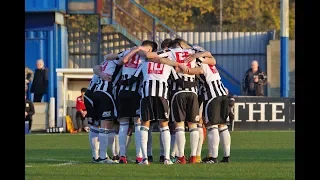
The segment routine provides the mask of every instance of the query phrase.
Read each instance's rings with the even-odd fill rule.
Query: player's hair
[[[87,90],[87,88],[81,88],[81,92],[86,92]]]
[[[147,40],[146,40],[142,42],[141,46],[147,46],[148,45],[153,47],[154,43],[153,45],[153,41]]]
[[[157,44],[152,41],[148,40],[146,40],[142,42],[141,46],[151,46],[152,48],[152,50],[157,49]],[[156,44],[156,48],[155,46]]]
[[[153,42],[152,51],[152,52],[156,52],[158,48],[158,44],[155,42]]]
[[[169,46],[172,41],[172,39],[166,39],[162,41],[161,45],[161,49],[163,49],[167,47],[169,47]]]
[[[170,43],[169,47],[173,48],[178,47],[184,48],[182,47],[184,46],[190,46],[188,44],[184,39],[180,38],[176,38]]]

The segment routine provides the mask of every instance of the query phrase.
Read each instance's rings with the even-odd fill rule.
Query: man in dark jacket
[[[38,59],[36,65],[37,65],[37,69],[35,71],[34,77],[30,92],[35,94],[34,95],[33,102],[41,102],[42,100],[43,95],[47,93],[48,91],[48,69],[44,67],[44,62],[42,59]]]
[[[268,84],[267,83],[267,78],[265,73],[260,69],[257,61],[252,61],[251,68],[247,70],[244,77],[242,82],[243,92],[248,96],[264,96],[264,85]]]
[[[25,96],[25,121],[29,121],[29,132],[30,132],[32,125],[32,117],[35,113],[34,105],[29,99],[28,101],[26,94]]]

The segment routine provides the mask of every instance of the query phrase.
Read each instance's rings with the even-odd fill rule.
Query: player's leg
[[[176,163],[185,164],[186,164],[186,161],[184,153],[185,145],[186,141],[185,134],[185,130],[186,106],[186,97],[185,93],[181,92],[176,92],[172,97],[170,106],[172,115],[172,120],[175,124],[175,140],[177,144],[177,148],[178,152],[177,156],[178,156]]]
[[[203,122],[202,117],[203,107],[203,103],[202,98],[198,96],[199,110],[200,121],[199,122],[197,126],[197,129],[199,133],[199,140],[196,153],[196,162],[199,163],[201,162],[201,156],[202,148],[204,141],[204,135]]]
[[[89,135],[89,142],[91,149],[93,162],[97,162],[96,161],[99,157],[99,143],[98,139],[99,131],[99,127],[98,129],[99,123],[97,122],[95,122],[95,118],[94,99],[94,94],[92,93],[89,95],[91,98],[88,97],[88,93],[87,92],[84,96],[84,103],[87,110],[88,122],[89,126],[90,124]]]
[[[112,149],[112,151],[113,155],[112,160],[116,162],[119,162],[119,155],[120,151],[119,144],[119,122],[116,120],[114,120],[114,122],[113,129],[115,130],[115,134],[113,142],[113,144],[108,144],[111,145]]]
[[[199,140],[199,136],[198,125],[200,122],[199,110],[198,99],[197,95],[195,93],[189,92],[187,96],[186,118],[188,124],[190,135],[190,147],[191,149],[189,163],[196,163],[196,153],[198,148]]]
[[[159,141],[160,149],[160,153],[159,162],[164,162],[165,158],[164,152],[165,154],[164,150],[164,146],[161,139],[161,136],[159,136]],[[159,131],[161,127],[160,128],[160,123],[159,126]]]
[[[154,122],[151,122],[150,125],[148,133],[148,137],[147,148],[148,161],[151,162],[153,162],[153,158],[152,147],[152,132],[155,124],[155,120]]]
[[[98,139],[99,137],[99,129],[100,123],[99,119],[102,118],[99,116],[101,115],[97,113],[98,108],[94,108],[100,106],[98,105],[99,101],[96,101],[95,98],[96,93],[91,94],[91,98],[86,98],[86,95],[84,101],[86,108],[88,112],[89,120],[88,118],[88,123],[90,126],[89,137],[89,141],[92,153],[92,162],[96,163],[99,159],[99,146],[100,144]]]
[[[203,126],[202,119],[200,116],[200,123],[197,124],[197,129],[199,133],[199,139],[197,148],[196,153],[196,163],[200,163],[201,162],[201,158],[202,148],[204,141],[204,135]]]
[[[127,151],[126,153],[127,147],[126,149],[127,141],[127,134],[129,127],[129,121],[130,117],[121,117],[119,120],[120,127],[119,130],[119,137],[120,155],[120,159],[119,163],[123,163],[126,164],[127,162],[126,157]]]
[[[141,138],[141,123],[140,119],[141,103],[141,95],[137,92],[133,92],[133,94],[130,98],[133,104],[131,109],[131,113],[130,114],[132,118],[135,125],[135,137],[136,155],[136,163],[137,163],[141,162],[143,158],[142,159],[143,153],[142,155]]]
[[[131,142],[134,125],[134,122],[132,122],[134,121],[130,122],[127,134],[126,145],[126,152],[127,152]]]
[[[154,100],[153,105],[153,110],[155,117],[155,119],[159,121],[160,123],[160,133],[161,141],[163,145],[163,151],[164,159],[163,163],[166,165],[168,165],[173,164],[170,159],[170,147],[171,141],[170,130],[168,125],[169,115],[169,105],[167,100],[161,97],[153,97]]]
[[[109,145],[109,144],[113,144],[115,134],[115,130],[113,129],[114,117],[115,117],[117,112],[116,113],[115,105],[113,101],[112,96],[102,92],[96,92],[99,93],[99,103],[99,107],[97,107],[101,116],[101,125],[99,131],[99,140],[100,144],[99,151],[99,156],[100,158],[99,163],[114,163],[113,161],[107,158],[107,149]]]
[[[141,140],[142,136],[141,131],[142,126],[140,118],[136,117],[135,119],[134,117],[135,131],[135,141],[136,157],[136,163],[140,163],[142,161],[143,157],[141,144],[142,138]]]
[[[130,120],[129,127],[127,134],[126,143],[126,151],[127,153],[131,142],[132,136],[134,125],[134,120],[132,120],[131,122]],[[128,158],[128,152],[126,155],[128,163],[129,162],[135,162],[135,161]]]
[[[142,153],[142,161],[138,163],[140,164],[147,165],[149,164],[147,151],[148,133],[150,126],[150,120],[153,119],[154,119],[154,115],[152,111],[152,101],[151,97],[146,97],[141,99],[141,103],[140,108],[141,108],[140,115],[141,122],[140,135],[140,145]]]
[[[115,162],[119,162],[120,156],[119,158],[120,153],[119,136],[119,124],[118,117],[115,117],[114,120],[114,129],[116,130],[116,134],[114,138],[114,143],[112,145],[112,149],[113,155],[112,160]],[[113,99],[115,103],[117,111],[118,113],[118,102],[117,104],[118,96],[118,86],[115,86],[112,90]]]
[[[171,153],[170,158],[173,163],[175,163],[175,160],[176,162],[178,152],[177,151],[177,144],[175,140],[175,126],[170,117],[169,115],[169,125],[171,140],[170,146],[171,148]]]
[[[218,127],[221,121],[220,108],[221,110],[221,97],[217,97],[209,100],[204,103],[205,111],[205,118],[207,130],[208,148],[208,158],[207,158],[205,163],[216,163],[219,161],[217,160],[219,147],[220,139]]]
[[[220,113],[221,115],[221,121],[219,125],[218,125],[220,137],[220,141],[222,145],[224,153],[223,158],[220,162],[229,162],[230,152],[231,142],[231,138],[230,133],[228,127],[226,123],[226,120],[228,116],[229,110],[228,98],[225,96],[220,97],[222,98]]]
[[[126,91],[120,91],[118,96],[118,100],[119,118],[119,126],[120,124],[119,133],[119,138],[120,154],[120,158],[119,163],[124,164],[128,163],[127,162],[126,153],[127,148],[126,147],[127,138],[127,134],[131,117],[128,116],[127,111],[127,96]]]

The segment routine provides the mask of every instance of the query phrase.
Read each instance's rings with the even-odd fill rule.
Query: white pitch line
[[[57,159],[47,158],[26,158],[26,160],[32,160],[47,161],[62,162],[66,162],[79,163],[78,161],[66,160]]]
[[[62,163],[55,164],[45,165],[48,166],[63,166],[76,164],[81,163],[77,161],[65,160],[54,159],[48,158],[26,158],[26,160],[37,160],[43,162],[50,162],[48,161],[55,162],[64,162]],[[27,165],[24,167],[33,167],[35,166]]]
[[[49,166],[59,166],[72,165],[77,163],[75,162],[65,162],[67,163],[62,163],[58,164],[48,165]]]

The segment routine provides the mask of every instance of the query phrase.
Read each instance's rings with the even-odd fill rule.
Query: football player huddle
[[[89,139],[94,163],[119,163],[126,164],[130,161],[127,155],[127,150],[131,140],[131,136],[134,128],[135,136],[136,164],[147,165],[153,161],[152,148],[152,130],[155,124],[160,124],[160,161],[166,165],[177,163],[181,164],[192,163],[218,163],[218,148],[221,140],[224,153],[221,162],[229,162],[231,139],[227,124],[227,120],[230,111],[228,93],[222,82],[216,66],[216,61],[211,53],[198,46],[191,46],[183,39],[177,38],[173,40],[167,39],[161,43],[161,51],[157,51],[158,47],[157,43],[147,40],[143,41],[141,45],[116,54],[108,54],[104,56],[104,61],[93,68],[94,73],[84,97],[90,125]],[[187,159],[184,153],[186,141],[185,135],[186,127],[190,133],[190,144],[191,152]],[[206,158],[201,159],[202,146],[205,136],[208,141],[208,154]],[[109,147],[112,153],[112,158],[106,153]]]

